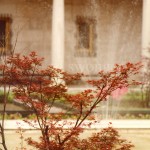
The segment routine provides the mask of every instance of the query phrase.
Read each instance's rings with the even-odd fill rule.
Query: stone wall
[[[106,70],[111,68],[116,63],[124,63],[128,61],[132,61],[135,62],[140,60],[141,54],[141,44],[142,14],[142,0],[76,0],[65,0],[65,70],[71,72],[85,72],[88,74],[93,75],[97,72],[102,69]],[[52,0],[0,0],[0,14],[8,14],[12,19],[11,27],[12,31],[11,36],[11,44],[13,49],[17,38],[17,44],[15,50],[15,52],[26,54],[33,50],[39,52],[37,53],[46,59],[44,65],[51,65],[51,30],[52,8]],[[96,21],[94,40],[94,56],[76,56],[77,29],[75,21],[77,16],[93,17]]]
[[[71,72],[78,71],[85,72],[88,74],[93,75],[97,72],[102,69],[108,70],[108,69],[112,68],[115,63],[125,63],[129,61],[136,62],[140,60],[141,56],[141,39],[142,35],[141,31],[142,25],[142,0],[136,0],[138,1],[130,0],[101,0],[97,1],[95,0],[91,1],[89,0],[81,1],[77,0],[73,0],[70,2],[66,3],[66,8],[65,12],[66,16],[66,53],[65,58],[66,70]],[[87,57],[83,56],[75,56],[76,48],[76,23],[75,25],[76,16],[84,16],[96,18],[96,36],[94,40],[95,44],[94,49],[96,55]]]
[[[0,3],[0,14],[4,14],[4,15],[8,14],[11,18],[12,19],[11,28],[11,46],[12,50],[16,42],[15,52],[18,53],[27,54],[31,51],[37,51],[37,53],[41,56],[45,58],[45,65],[49,64],[50,66],[51,59],[51,55],[50,51],[51,47],[51,14],[52,10],[51,8],[52,4],[51,0],[45,1],[46,2],[42,1],[37,2],[37,0],[31,0],[33,1],[27,0],[1,0]]]

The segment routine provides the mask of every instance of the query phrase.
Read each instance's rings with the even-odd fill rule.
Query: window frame
[[[77,16],[76,19],[76,56],[95,56],[95,43],[96,33],[95,35],[96,31],[95,33],[96,25],[96,19],[94,18],[89,17]],[[80,42],[80,38],[82,38],[78,36],[80,36],[79,30],[80,26],[81,25],[83,24],[87,24],[88,26],[89,31],[88,35],[89,35],[88,39],[88,43],[89,47],[88,48],[84,48],[82,47],[81,49]]]
[[[5,21],[5,38],[4,36],[5,45],[3,46],[4,45],[0,45],[0,52],[4,52],[2,53],[9,51],[11,47],[10,41],[11,35],[11,31],[10,27],[11,23],[11,18],[8,16],[0,16],[0,20]]]

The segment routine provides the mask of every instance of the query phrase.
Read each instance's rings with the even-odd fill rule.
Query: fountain
[[[104,1],[100,0],[91,0],[81,1],[81,4],[79,5],[78,1],[72,0],[72,4],[73,8],[68,10],[66,6],[66,18],[76,22],[76,26],[70,22],[66,22],[66,31],[67,29],[66,37],[70,38],[66,38],[67,43],[71,43],[66,46],[67,51],[67,55],[65,57],[65,64],[70,64],[65,66],[65,70],[72,72],[83,72],[89,75],[88,79],[97,79],[96,73],[101,70],[107,71],[113,68],[114,64],[123,64],[127,62],[136,62],[140,60],[141,54],[141,44],[142,8],[142,0],[133,0],[129,1],[123,0],[108,0]],[[119,107],[120,100],[108,100],[101,105],[97,110],[97,115],[101,110],[103,113],[103,118],[108,119],[110,115],[113,119],[116,115],[116,112],[114,112],[115,107]],[[73,29],[72,34],[74,34],[74,38],[69,36],[72,27]],[[88,89],[88,84],[84,86]],[[134,54],[136,50],[136,55]]]
[[[65,56],[65,70],[72,72],[84,72],[91,75],[91,76],[95,76],[98,71],[102,69],[109,70],[113,67],[115,63],[123,64],[129,61],[136,62],[140,60],[141,52],[141,33],[142,11],[142,6],[141,1],[137,0],[131,1],[119,0],[115,1],[109,0],[105,1],[91,0],[82,1],[79,6],[78,2],[73,0],[72,3],[73,8],[71,10],[66,5],[66,18],[71,20],[66,22],[66,50],[67,56]],[[75,17],[81,17],[82,24],[87,23],[83,28],[78,30],[79,24],[73,24],[72,21],[76,22],[77,18]],[[92,25],[94,26],[92,33],[89,30],[89,34],[85,35],[89,38],[84,37],[86,29]],[[83,33],[82,37],[79,37],[78,32],[82,32]],[[92,42],[92,48],[89,46]],[[94,22],[93,25],[90,21],[90,20]],[[81,52],[78,55],[77,52],[79,51]],[[69,63],[71,65],[66,65]],[[87,44],[89,44],[87,48]],[[135,52],[136,50],[136,56]]]

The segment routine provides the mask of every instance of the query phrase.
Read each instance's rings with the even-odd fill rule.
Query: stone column
[[[52,15],[52,57],[52,61],[51,61],[53,66],[60,69],[64,69],[64,41],[65,43],[64,36],[64,0],[53,0]]]
[[[142,28],[142,56],[149,56],[147,49],[149,46],[150,48],[150,0],[143,0],[143,13]]]

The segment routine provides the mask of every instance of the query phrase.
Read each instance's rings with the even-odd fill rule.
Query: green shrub
[[[134,108],[132,107],[140,108],[144,108],[145,107],[145,103],[144,96],[145,98],[145,93],[143,93],[140,91],[132,91],[130,92],[129,92],[122,97],[120,105],[124,107],[130,107]]]
[[[11,119],[13,120],[16,119],[14,120],[19,119],[23,119],[22,115],[19,113],[9,114],[5,113],[5,119]],[[0,119],[2,119],[2,114],[0,114]]]
[[[7,101],[8,103],[12,103],[14,98],[14,96],[12,92],[10,92],[8,96]],[[4,101],[4,91],[0,90],[0,103],[3,103]]]

